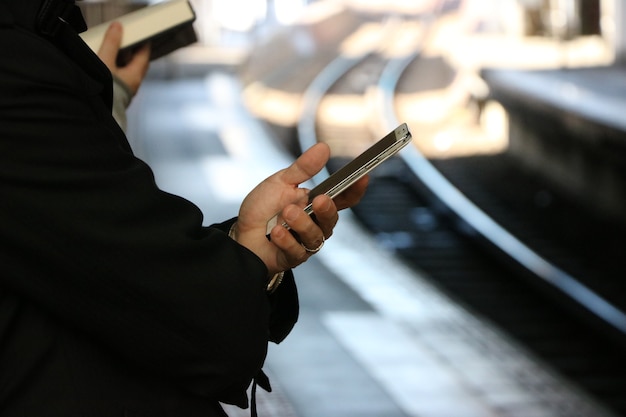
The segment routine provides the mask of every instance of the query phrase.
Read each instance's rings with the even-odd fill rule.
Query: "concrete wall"
[[[616,58],[619,62],[626,63],[626,2],[623,0],[613,0],[613,10],[614,15],[613,22],[615,31],[614,36]]]

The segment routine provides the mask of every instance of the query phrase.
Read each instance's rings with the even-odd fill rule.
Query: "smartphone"
[[[308,215],[312,215],[312,201],[316,196],[324,194],[334,198],[387,159],[396,153],[410,142],[412,136],[406,123],[403,123],[358,156],[338,170],[310,191],[308,205],[303,209]],[[279,213],[268,221],[265,234],[269,235],[274,226],[278,224]],[[281,222],[284,227],[289,228],[288,224]]]

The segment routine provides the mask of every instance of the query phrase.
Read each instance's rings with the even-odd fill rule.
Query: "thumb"
[[[301,155],[293,164],[283,171],[282,178],[287,184],[297,185],[310,179],[322,169],[330,158],[330,149],[326,143],[318,143],[310,148]]]
[[[118,22],[113,22],[107,29],[102,44],[99,49],[97,54],[106,65],[110,68],[114,68],[115,66],[116,60],[120,47],[122,41],[123,31],[122,25]]]

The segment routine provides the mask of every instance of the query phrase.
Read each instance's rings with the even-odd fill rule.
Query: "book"
[[[123,27],[123,37],[117,61],[119,66],[123,66],[131,58],[134,51],[146,42],[151,42],[151,60],[157,59],[170,53],[177,49],[193,43],[197,41],[197,36],[193,26],[196,16],[189,0],[170,0],[149,5],[132,12],[99,24],[80,34],[85,43],[93,50],[97,52],[101,45],[109,25],[114,21],[120,22]]]

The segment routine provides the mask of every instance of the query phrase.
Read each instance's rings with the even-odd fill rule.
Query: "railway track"
[[[379,240],[382,245],[394,251],[416,269],[425,272],[437,286],[461,304],[499,329],[531,352],[563,378],[618,415],[626,415],[626,401],[622,390],[626,384],[626,359],[623,354],[626,330],[626,318],[620,305],[625,289],[619,278],[625,272],[615,245],[622,244],[623,230],[606,231],[607,225],[549,187],[516,167],[506,154],[429,161],[413,146],[373,172],[368,193],[360,205],[353,209],[357,217]],[[426,32],[421,22],[394,32],[388,28],[402,27],[403,22],[389,21],[378,40],[356,54],[336,56],[311,80],[303,94],[304,99],[297,133],[300,150],[320,141],[329,143],[335,156],[326,167],[331,173],[398,124],[395,98],[400,81],[422,59],[419,47],[408,54],[394,54],[386,47],[394,36],[406,36],[407,28],[414,30],[413,41],[422,43]],[[582,242],[602,229],[602,241],[608,243],[600,248]],[[601,255],[602,263],[585,263],[584,251]],[[564,406],[563,416],[585,415]],[[551,388],[536,386],[538,392]],[[546,218],[547,206],[553,211]]]

